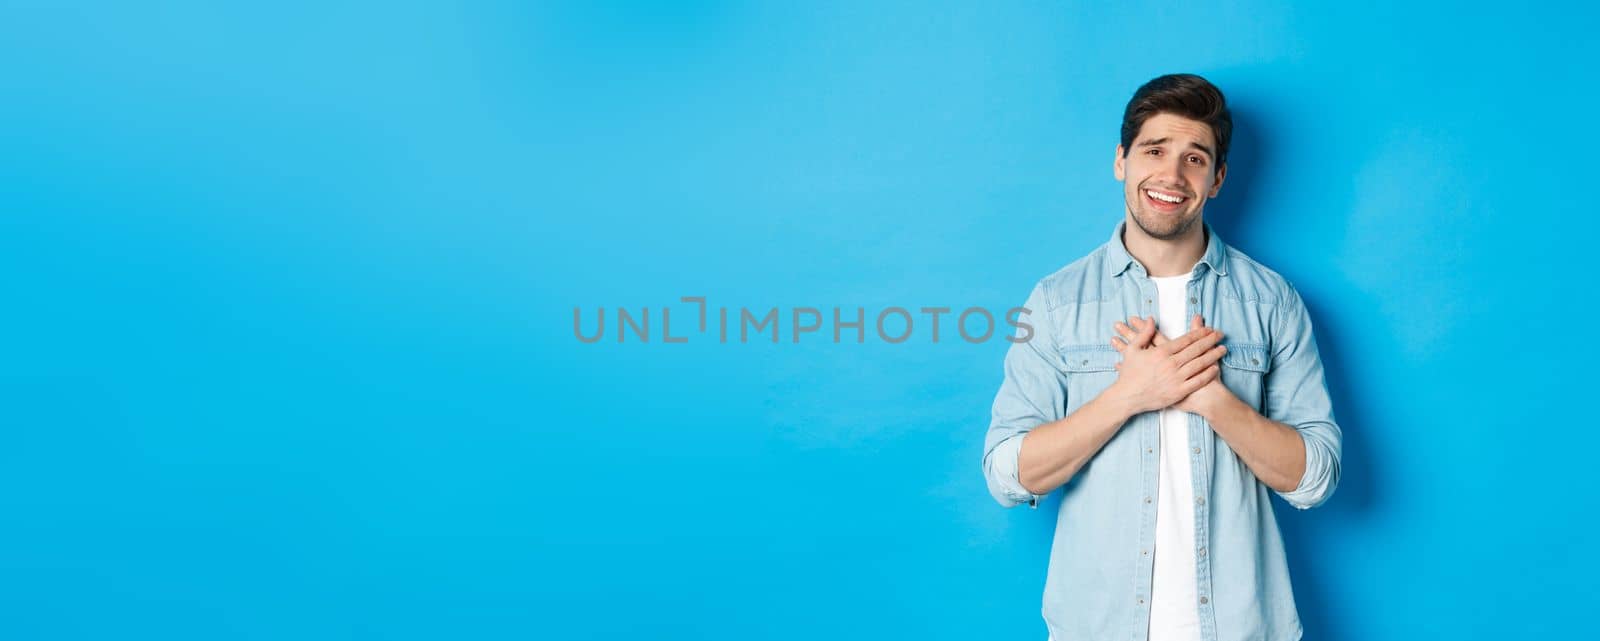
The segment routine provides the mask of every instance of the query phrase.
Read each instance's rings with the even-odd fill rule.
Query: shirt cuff
[[[1313,440],[1301,434],[1305,448],[1305,469],[1301,480],[1293,491],[1278,494],[1294,507],[1301,510],[1309,509],[1322,503],[1327,484],[1328,455]]]
[[[1014,506],[1026,503],[1031,508],[1036,508],[1039,501],[1044,496],[1031,493],[1020,483],[1018,458],[1025,433],[1020,433],[1000,443],[991,453],[991,491],[1000,502],[1008,506]]]

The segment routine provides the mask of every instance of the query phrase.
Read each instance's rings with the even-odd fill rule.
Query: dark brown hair
[[[1125,158],[1144,122],[1156,114],[1168,113],[1205,123],[1212,129],[1217,144],[1214,173],[1226,162],[1231,136],[1232,122],[1225,98],[1220,90],[1201,76],[1190,74],[1169,74],[1152,79],[1137,90],[1126,106],[1121,127],[1121,141]]]

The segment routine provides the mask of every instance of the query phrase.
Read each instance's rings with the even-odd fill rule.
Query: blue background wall
[[[1288,276],[1310,304],[1346,437],[1342,486],[1327,506],[1303,513],[1278,503],[1308,639],[1568,637],[1600,601],[1595,590],[1592,391],[1596,155],[1593,10],[1369,6],[1314,9],[1245,2],[1202,8],[1021,3],[474,3],[452,8],[379,3],[223,8],[206,3],[92,7],[51,1],[0,13],[0,331],[0,637],[37,638],[1043,639],[1038,610],[1053,515],[998,507],[985,492],[978,461],[1005,342],[793,343],[581,344],[572,333],[573,307],[663,307],[695,294],[729,307],[1017,306],[1035,280],[1103,243],[1122,211],[1111,165],[1121,107],[1140,82],[1165,71],[1197,71],[1218,82],[1234,103],[1238,130],[1228,185],[1206,214],[1226,240]]]

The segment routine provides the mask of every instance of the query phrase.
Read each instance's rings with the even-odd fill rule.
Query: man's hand
[[[1235,399],[1234,395],[1222,382],[1221,377],[1217,376],[1187,396],[1172,405],[1176,409],[1204,416],[1211,416],[1210,412],[1222,403]],[[1115,329],[1125,342],[1131,343],[1147,333],[1143,330],[1153,328],[1154,323],[1137,317],[1130,317],[1129,324],[1117,323]],[[1168,343],[1168,339],[1157,331],[1151,331],[1151,345],[1160,347]],[[1191,333],[1206,329],[1200,316],[1196,314],[1191,320],[1190,328]],[[1218,359],[1227,349],[1219,345],[1213,350],[1218,352]],[[1214,332],[1219,341],[1221,337],[1221,332]]]
[[[1112,338],[1111,345],[1123,354],[1123,361],[1117,365],[1118,379],[1111,387],[1115,394],[1126,402],[1129,410],[1134,414],[1175,406],[1203,388],[1219,381],[1220,371],[1217,363],[1226,349],[1217,344],[1222,338],[1221,332],[1204,326],[1197,314],[1191,321],[1191,331],[1175,339],[1168,340],[1157,331],[1154,319],[1146,320],[1135,317],[1129,321],[1138,324],[1137,332],[1120,321],[1115,328],[1119,335]]]

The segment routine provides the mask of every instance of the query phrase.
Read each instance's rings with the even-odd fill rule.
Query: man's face
[[[1215,139],[1211,128],[1202,122],[1167,113],[1160,113],[1146,119],[1128,151],[1118,144],[1114,170],[1116,178],[1124,182],[1126,205],[1135,223],[1148,235],[1163,240],[1180,237],[1200,221],[1205,201],[1216,196],[1225,176],[1226,166],[1215,167]]]

